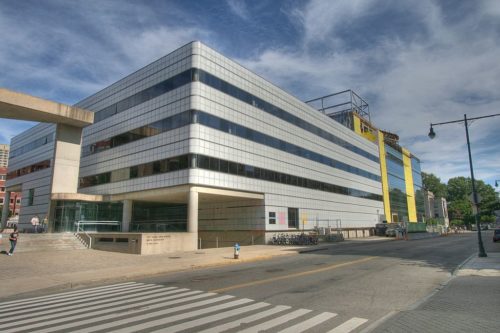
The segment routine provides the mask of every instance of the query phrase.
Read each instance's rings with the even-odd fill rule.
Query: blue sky
[[[452,177],[469,175],[464,126],[459,124],[436,127],[437,138],[431,141],[427,137],[430,122],[439,122],[491,114],[500,113],[500,1],[492,0],[463,1],[455,0],[431,1],[376,0],[286,1],[269,0],[253,1],[220,0],[180,1],[156,0],[140,1],[0,0],[0,87],[6,88],[69,104],[73,104],[192,40],[200,40],[304,101],[344,89],[352,89],[369,102],[372,120],[378,127],[399,134],[401,143],[421,159],[423,171],[434,173],[444,181]],[[500,117],[474,121],[470,128],[473,156],[476,177],[492,185],[500,176]],[[0,119],[0,143],[9,143],[10,138],[30,127],[32,123]]]

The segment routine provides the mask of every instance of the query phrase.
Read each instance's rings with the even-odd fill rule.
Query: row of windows
[[[110,138],[85,146],[81,155],[85,156],[105,150],[150,136],[158,134],[168,130],[181,127],[191,123],[197,123],[255,142],[274,148],[336,168],[351,173],[373,180],[380,181],[380,176],[374,174],[309,150],[287,142],[212,115],[201,111],[191,110],[164,119],[156,122]]]
[[[375,162],[379,162],[378,156],[373,155],[354,145],[306,121],[243,90],[200,69],[193,68],[161,82],[140,92],[126,98],[95,113],[95,123],[147,101],[179,87],[194,81],[198,81],[262,110],[268,113],[336,144]]]
[[[192,69],[183,72],[163,81],[148,88],[124,99],[101,110],[95,113],[94,123],[101,121],[114,115],[152,99],[191,82],[192,82]]]
[[[375,162],[379,162],[378,156],[373,155],[346,141],[292,114],[262,99],[243,90],[200,69],[193,69],[195,73],[194,78],[207,85],[213,88],[223,92],[248,104],[252,105],[268,113],[292,124],[327,140]]]
[[[147,163],[132,167],[80,178],[80,188],[110,183],[130,179],[164,173],[191,168],[199,168],[229,174],[268,181],[311,189],[368,199],[382,201],[381,195],[309,179],[243,164],[201,155],[189,154]]]
[[[335,168],[373,180],[380,181],[381,177],[377,175],[317,153],[312,151],[262,133],[237,124],[201,111],[197,111],[197,120],[200,124],[240,137],[274,148],[284,151],[288,153],[321,163],[329,166]]]
[[[95,175],[83,177],[79,178],[79,187],[82,188],[121,181],[143,177],[186,169],[188,168],[188,154],[180,156],[142,164],[135,166],[120,169]]]
[[[46,160],[34,164],[29,166],[24,167],[10,172],[7,175],[7,180],[10,180],[19,177],[41,170],[45,169],[50,168],[51,164],[51,160]]]
[[[84,157],[93,154],[119,146],[148,137],[152,136],[187,125],[191,122],[190,110],[185,112],[181,113],[155,122],[115,136],[87,145],[82,148],[82,156]]]
[[[27,152],[31,151],[44,145],[54,141],[54,139],[55,133],[51,133],[43,137],[39,138],[20,147],[11,151],[10,153],[10,157],[13,158],[21,155]]]

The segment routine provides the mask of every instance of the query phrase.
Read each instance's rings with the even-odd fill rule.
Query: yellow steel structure
[[[417,222],[416,206],[413,177],[412,170],[411,158],[411,154],[406,148],[402,148],[403,161],[404,169],[405,180],[407,201],[409,222]]]
[[[390,204],[389,189],[387,168],[386,159],[385,145],[384,140],[384,135],[382,131],[378,131],[378,136],[379,152],[381,173],[382,191],[383,195],[384,211],[387,223],[392,223],[392,218]]]
[[[368,122],[357,114],[353,112],[352,114],[353,118],[353,121],[354,131],[358,134],[362,136],[372,142],[377,142],[377,129],[375,128]]]

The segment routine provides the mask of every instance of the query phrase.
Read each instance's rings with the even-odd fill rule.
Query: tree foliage
[[[442,183],[439,177],[433,174],[429,174],[422,172],[422,180],[424,188],[434,193],[435,197],[443,197],[447,198],[449,215],[450,219],[462,220],[466,225],[474,222],[471,198],[472,188],[471,178],[467,177],[456,177],[449,179],[447,184]],[[494,210],[500,209],[500,203],[497,198],[494,188],[480,180],[476,180],[475,184],[477,193],[482,198],[479,206],[482,220],[489,220]]]
[[[446,197],[447,195],[447,188],[445,184],[441,182],[440,178],[439,178],[433,174],[428,174],[424,172],[421,173],[422,177],[423,187],[427,190],[432,192],[435,196],[436,197]]]

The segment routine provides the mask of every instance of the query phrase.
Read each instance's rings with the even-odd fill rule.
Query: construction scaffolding
[[[351,113],[356,113],[362,118],[370,122],[370,116],[369,105],[366,101],[353,91],[350,89],[347,90],[331,94],[307,101],[305,103],[316,109],[331,118],[343,124],[352,130],[354,125],[352,118]]]

